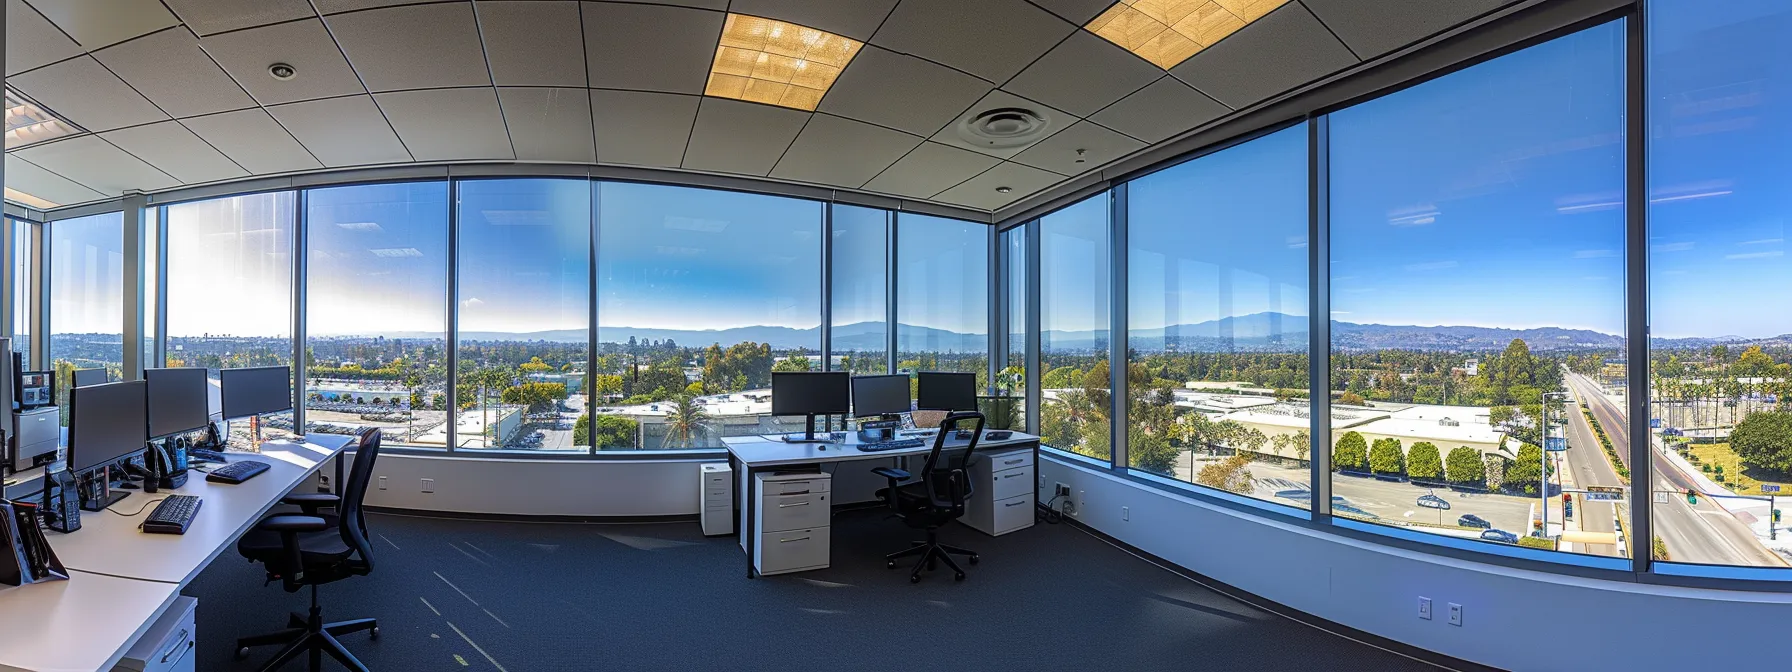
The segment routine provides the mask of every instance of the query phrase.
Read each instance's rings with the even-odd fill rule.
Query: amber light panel
[[[759,17],[731,13],[727,17],[706,86],[705,95],[813,111],[840,73],[864,45],[859,41],[801,25]]]
[[[1288,0],[1121,0],[1087,24],[1085,29],[1167,70],[1284,4]]]

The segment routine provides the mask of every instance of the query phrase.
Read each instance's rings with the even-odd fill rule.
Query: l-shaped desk
[[[235,486],[209,482],[203,473],[193,472],[183,487],[154,494],[138,493],[115,504],[119,511],[134,511],[166,493],[200,496],[204,504],[185,535],[143,534],[137,526],[155,506],[127,515],[110,512],[83,512],[81,530],[68,534],[46,532],[50,544],[69,574],[68,580],[0,588],[0,672],[108,671],[174,602],[183,588],[287,495],[348,446],[354,437],[314,434],[300,441],[267,441],[258,453],[229,451],[230,460],[255,459],[271,465],[265,473]]]
[[[747,560],[747,577],[758,577],[755,559],[761,535],[753,526],[765,495],[758,490],[758,475],[775,471],[812,468],[819,469],[821,465],[924,456],[933,450],[934,432],[900,438],[923,438],[921,446],[867,453],[858,449],[859,440],[856,432],[848,432],[836,443],[788,443],[775,436],[723,437],[736,478],[740,517],[736,517]],[[967,517],[989,516],[994,522],[982,531],[997,535],[1032,524],[1036,502],[1036,478],[1040,437],[1013,431],[1002,440],[980,439],[975,454],[995,456],[974,468],[973,479],[980,479],[981,496],[969,509],[981,504],[990,511],[967,510]],[[963,450],[970,442],[953,437],[946,440],[943,451]],[[990,464],[998,459],[1006,463]],[[1023,525],[1017,516],[1025,516]]]

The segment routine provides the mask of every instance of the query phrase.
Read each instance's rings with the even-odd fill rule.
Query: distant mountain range
[[[1394,348],[1438,350],[1487,351],[1503,348],[1514,339],[1522,339],[1535,351],[1608,350],[1623,347],[1623,337],[1589,330],[1548,327],[1525,329],[1449,325],[1432,326],[1363,324],[1333,320],[1331,324],[1333,347],[1346,350],[1376,350]],[[1304,349],[1307,338],[1307,317],[1273,312],[1267,312],[1129,332],[1140,350],[1170,349],[1188,352],[1215,351],[1287,351]],[[814,347],[819,343],[819,327],[804,329],[776,326],[748,326],[716,330],[690,330],[623,327],[601,327],[601,340],[610,342],[671,340],[684,347],[752,341],[771,344],[774,349]],[[898,351],[974,352],[986,349],[987,335],[908,325],[900,326]],[[1042,346],[1060,352],[1091,351],[1108,346],[1108,330],[1049,330],[1041,335]],[[885,347],[884,323],[864,322],[836,327],[833,337],[835,350],[877,350]],[[460,334],[466,340],[579,342],[587,339],[586,331],[574,329],[519,333],[476,331]],[[1760,339],[1737,337],[1654,339],[1653,346],[1667,348],[1705,347],[1716,344],[1792,345],[1792,334]],[[439,338],[440,333],[398,332],[383,334],[386,338]]]

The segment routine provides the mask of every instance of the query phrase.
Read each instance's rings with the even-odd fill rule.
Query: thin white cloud
[[[378,257],[385,258],[407,258],[422,257],[423,253],[419,250],[415,248],[381,248],[377,249],[370,249],[369,252]]]
[[[464,300],[461,303],[463,307],[467,307],[483,305],[485,302],[476,297],[471,297]]]
[[[1444,270],[1457,267],[1460,264],[1456,261],[1451,260],[1449,261],[1443,261],[1408,264],[1403,266],[1404,270],[1412,272],[1418,272]]]
[[[1739,242],[1737,245],[1745,246],[1750,245],[1776,245],[1784,242],[1784,238],[1768,238]]]
[[[1600,258],[1605,258],[1616,257],[1620,254],[1618,250],[1608,249],[1591,249],[1589,250],[1580,250],[1575,252],[1573,256],[1577,259]]]
[[[378,223],[372,222],[340,222],[335,225],[346,230],[360,232],[379,232],[384,230]]]
[[[1754,259],[1777,258],[1784,256],[1784,252],[1780,250],[1772,251],[1724,255],[1726,260],[1743,260]]]

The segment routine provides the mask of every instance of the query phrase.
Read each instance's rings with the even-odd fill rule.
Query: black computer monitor
[[[220,403],[223,420],[230,420],[292,410],[291,376],[289,367],[281,366],[263,367],[224,369],[220,371]]]
[[[851,378],[849,372],[773,372],[772,377],[772,416],[802,415],[806,417],[806,428],[804,437],[800,439],[786,437],[787,441],[815,442],[814,431],[814,419],[815,415],[846,414],[850,412]]]
[[[72,371],[72,387],[77,388],[108,383],[108,376],[106,370],[102,368],[90,368],[88,369],[77,369]]]
[[[905,374],[862,376],[853,377],[851,381],[853,410],[854,416],[865,417],[904,413],[911,411],[910,377]]]
[[[209,422],[209,387],[206,368],[152,368],[145,370],[148,428],[150,438],[160,438],[204,428]]]
[[[974,373],[940,372],[918,372],[917,377],[917,410],[955,411],[973,411],[977,410],[976,399],[976,379]]]
[[[148,427],[146,403],[147,385],[144,381],[129,381],[73,388],[70,392],[68,439],[66,460],[68,470],[76,475],[115,463],[120,459],[145,449],[148,439]]]

